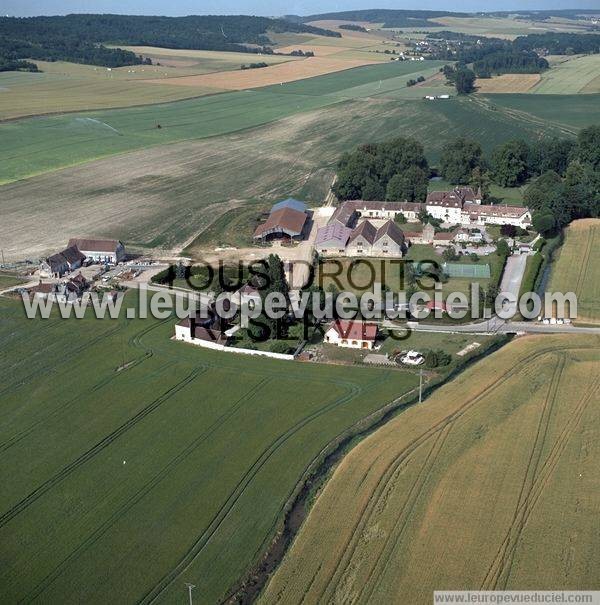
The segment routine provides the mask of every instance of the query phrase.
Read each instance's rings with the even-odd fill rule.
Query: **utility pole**
[[[189,583],[185,583],[188,588],[189,601],[189,605],[193,605],[192,594],[192,589],[195,588],[195,585]]]
[[[422,382],[423,372],[422,368],[420,368],[419,377],[419,404],[423,403],[422,402]]]

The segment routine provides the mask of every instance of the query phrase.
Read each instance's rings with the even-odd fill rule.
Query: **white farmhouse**
[[[124,245],[121,241],[109,239],[95,239],[73,238],[69,240],[68,247],[75,246],[84,254],[86,258],[100,263],[115,264],[125,259],[125,249]]]

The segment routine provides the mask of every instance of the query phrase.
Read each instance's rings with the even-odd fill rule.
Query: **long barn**
[[[282,201],[274,205],[271,209],[269,216],[265,222],[257,227],[254,233],[254,239],[265,241],[269,238],[284,238],[297,239],[301,238],[308,216],[306,209],[306,205],[302,202],[291,198]]]

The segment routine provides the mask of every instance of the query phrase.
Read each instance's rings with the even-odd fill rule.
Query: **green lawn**
[[[398,350],[408,350],[412,349],[422,352],[429,350],[433,350],[442,349],[453,356],[453,362],[461,357],[456,358],[456,353],[460,352],[473,342],[482,345],[491,341],[495,337],[478,335],[439,333],[432,333],[411,331],[407,334],[397,333],[395,337],[392,331],[389,337],[385,340],[381,348],[380,352],[385,353],[392,353]]]
[[[24,282],[24,280],[13,273],[5,272],[0,270],[0,290],[14,286]]]
[[[160,602],[179,603],[186,598],[185,582],[195,583],[200,602],[218,602],[271,541],[284,505],[304,471],[325,445],[350,426],[416,385],[416,378],[408,373],[366,368],[349,368],[277,361],[213,352],[171,340],[173,320],[26,320],[18,303],[0,300],[0,368],[2,372],[0,441],[2,449],[0,520],[3,565],[0,571],[0,600],[7,603],[20,601],[105,603],[114,601],[137,602],[158,596]]]

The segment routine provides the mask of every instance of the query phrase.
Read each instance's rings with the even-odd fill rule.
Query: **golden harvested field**
[[[550,283],[548,290],[555,292],[575,292],[578,300],[578,322],[600,324],[600,219],[581,219],[572,223],[566,230],[565,241],[553,266]]]
[[[494,17],[449,17],[430,19],[436,23],[444,24],[442,29],[449,29],[456,32],[468,34],[510,39],[523,35],[548,32],[572,32],[585,33],[590,30],[590,26],[584,25],[580,22],[565,20],[529,21],[516,18]]]
[[[102,109],[161,103],[217,93],[226,89],[198,84],[190,88],[177,85],[180,78],[222,71],[222,80],[228,80],[230,72],[241,71],[241,65],[263,61],[271,65],[304,61],[298,57],[205,51],[162,49],[150,47],[136,46],[127,48],[139,54],[151,57],[155,64],[108,69],[101,67],[63,62],[35,61],[43,73],[22,73],[8,72],[0,73],[0,120],[42,114]]]
[[[540,74],[504,74],[490,78],[477,79],[475,85],[479,93],[526,93],[540,81]]]
[[[163,74],[166,68],[157,66],[141,66],[109,70],[105,68],[61,62],[50,63],[36,61],[43,73],[4,72],[0,74],[0,120],[27,116],[87,110],[115,108],[169,102],[219,92],[218,90],[201,87],[191,90],[171,85]],[[159,85],[146,83],[146,78],[158,78]]]
[[[332,57],[312,57],[300,61],[290,62],[265,68],[214,73],[194,76],[187,76],[169,80],[169,84],[177,86],[233,90],[241,90],[295,81],[366,65],[377,63],[378,61],[367,59],[339,59]],[[164,84],[163,80],[145,80],[149,83]]]
[[[154,66],[143,66],[143,71],[137,67],[133,68],[138,76],[147,78],[158,77],[163,77],[167,78],[223,71],[239,70],[242,64],[247,64],[257,62],[264,62],[270,65],[300,60],[300,57],[247,53],[181,49],[173,49],[145,46],[121,46],[121,48],[152,59]],[[119,68],[130,75],[132,68]],[[156,73],[154,77],[151,70]]]
[[[522,337],[469,369],[418,405],[406,410],[360,443],[343,459],[317,499],[289,552],[262,595],[261,605],[276,603],[398,603],[430,605],[433,590],[599,589],[600,552],[597,547],[597,521],[600,510],[600,476],[597,471],[600,442],[599,372],[600,336],[554,336]]]

